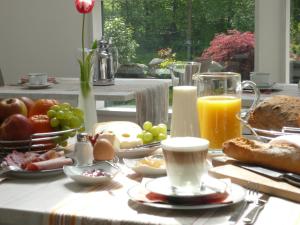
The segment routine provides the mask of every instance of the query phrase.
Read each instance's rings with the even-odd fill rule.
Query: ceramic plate
[[[28,83],[25,83],[24,86],[25,88],[32,89],[44,89],[49,87],[53,84],[50,83],[38,85],[32,85]]]
[[[116,150],[116,153],[118,157],[123,158],[141,158],[147,156],[148,156],[161,147],[159,146],[156,146],[152,147],[139,147],[128,149]]]
[[[50,170],[32,171],[28,171],[24,170],[16,171],[10,171],[6,173],[6,175],[15,177],[20,178],[38,178],[42,178],[50,176],[58,175],[63,174],[63,169],[61,168],[57,169]]]
[[[137,185],[129,189],[127,193],[128,193],[130,199],[136,203],[152,207],[159,208],[170,209],[191,210],[203,209],[216,208],[233,205],[243,200],[244,200],[246,193],[245,189],[240,186],[235,184],[231,184],[231,188],[230,190],[229,197],[231,200],[230,202],[222,203],[208,203],[204,204],[186,205],[175,204],[159,203],[143,202],[139,200],[137,196],[139,196],[140,195],[141,185]]]
[[[162,167],[158,168],[148,166],[145,164],[140,164],[138,163],[142,160],[144,160],[148,158],[150,161],[153,157],[155,161],[155,158],[159,157],[160,158],[164,158],[163,157],[162,155],[154,155],[150,156],[141,158],[133,159],[123,159],[124,162],[126,166],[135,171],[136,173],[141,174],[145,176],[157,176],[166,175],[166,169],[164,164]],[[165,159],[161,159],[163,160]]]
[[[216,194],[217,193],[222,193],[226,192],[228,185],[227,183],[221,180],[207,176],[204,180],[204,186],[196,192],[185,192],[179,191],[173,188],[170,184],[168,177],[165,176],[148,181],[145,185],[145,187],[148,191],[162,195],[166,196],[179,198],[182,197],[199,197]]]
[[[89,166],[64,166],[63,169],[64,173],[69,177],[76,182],[83,184],[92,184],[90,185],[104,183],[112,180],[117,173],[119,172],[119,168],[113,164],[105,161],[103,161],[103,162]],[[84,171],[91,171],[95,169],[104,171],[107,175],[100,176],[96,177],[92,177],[83,175]]]

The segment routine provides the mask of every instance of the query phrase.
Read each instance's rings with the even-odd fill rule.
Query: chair
[[[1,67],[0,69],[0,86],[4,86],[4,79],[2,74]]]

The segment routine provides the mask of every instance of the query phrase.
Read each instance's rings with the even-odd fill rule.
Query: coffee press
[[[114,78],[118,68],[118,53],[117,49],[112,43],[112,38],[110,38],[108,42],[103,38],[97,42],[97,48],[95,52],[95,59],[94,70],[93,81],[93,85],[98,86],[109,85],[113,85],[114,83]]]

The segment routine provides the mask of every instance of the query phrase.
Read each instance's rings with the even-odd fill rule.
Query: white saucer
[[[25,88],[32,89],[44,89],[49,87],[53,84],[52,83],[42,84],[34,85],[27,83],[25,83],[24,86]]]
[[[238,185],[232,183],[231,186],[228,198],[231,200],[229,202],[221,203],[207,203],[191,205],[177,204],[146,202],[140,200],[141,188],[143,189],[143,187],[139,184],[129,189],[127,193],[131,201],[133,201],[136,203],[147,206],[151,207],[167,209],[194,210],[203,209],[218,208],[228,206],[235,204],[244,200],[246,193],[245,189]]]
[[[154,179],[149,181],[145,184],[145,188],[149,191],[155,193],[166,196],[178,198],[183,197],[201,197],[218,193],[225,193],[227,190],[228,184],[225,182],[221,180],[207,176],[204,178],[204,182],[203,187],[197,191],[185,192],[172,187],[170,184],[168,177],[162,177]]]

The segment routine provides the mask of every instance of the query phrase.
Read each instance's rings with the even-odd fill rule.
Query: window
[[[216,0],[212,1],[206,0],[197,1],[187,0],[103,0],[104,35],[106,38],[113,37],[113,40],[119,51],[119,60],[122,65],[119,69],[117,75],[119,77],[152,78],[167,78],[171,76],[167,66],[176,61],[200,61],[205,65],[210,65],[211,60],[219,62],[225,71],[236,71],[242,74],[243,79],[248,79],[250,72],[254,70],[254,14],[255,10],[254,5],[254,0],[233,1],[227,0]],[[202,70],[208,70],[203,67]]]

